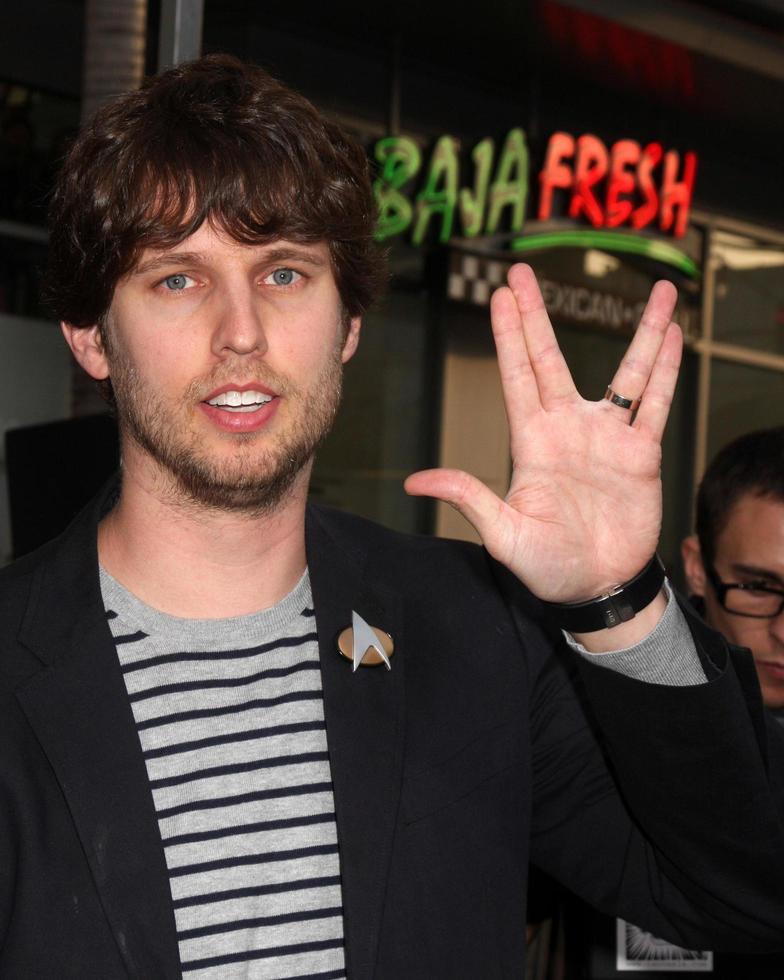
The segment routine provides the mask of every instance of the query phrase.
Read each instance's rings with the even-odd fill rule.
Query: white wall
[[[52,322],[0,313],[0,560],[3,564],[9,560],[11,549],[7,483],[5,461],[5,434],[7,430],[24,426],[70,417],[71,378],[71,356],[58,327]]]

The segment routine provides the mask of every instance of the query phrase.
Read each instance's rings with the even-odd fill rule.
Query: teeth
[[[270,401],[272,396],[261,392],[252,390],[242,391],[231,390],[223,393],[208,401],[208,404],[218,407],[236,408],[254,408]]]

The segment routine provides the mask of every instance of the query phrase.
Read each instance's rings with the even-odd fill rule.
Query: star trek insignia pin
[[[391,669],[390,658],[394,653],[394,644],[392,638],[380,629],[370,626],[356,611],[352,611],[352,626],[343,630],[338,637],[337,643],[340,654],[353,665],[353,672],[360,666],[378,666],[385,663],[387,670]]]

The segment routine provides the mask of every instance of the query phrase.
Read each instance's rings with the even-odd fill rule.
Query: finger
[[[678,293],[672,283],[663,280],[654,284],[642,315],[640,323],[628,348],[609,386],[617,394],[632,401],[641,397],[647,385],[673,314]],[[608,407],[615,412],[628,413],[628,409],[612,406],[608,401]]]
[[[661,442],[675,391],[682,354],[683,344],[682,331],[677,324],[670,322],[652,370],[633,427],[646,432],[657,441]]]
[[[503,562],[503,555],[510,552],[510,523],[507,517],[507,505],[483,483],[475,477],[463,471],[448,469],[431,469],[414,473],[405,480],[404,487],[407,493],[413,496],[430,496],[454,506],[475,528],[489,552]]]
[[[530,266],[516,263],[509,271],[508,280],[515,297],[521,317],[527,352],[537,384],[541,404],[546,409],[551,409],[578,396],[570,373],[557,342],[536,278]]]
[[[513,292],[506,286],[495,291],[491,299],[491,320],[507,417],[509,423],[511,436],[514,441],[516,427],[540,407],[539,392],[526,347],[521,317]]]

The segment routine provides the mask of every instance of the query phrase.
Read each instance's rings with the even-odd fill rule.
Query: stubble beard
[[[341,400],[343,371],[341,349],[336,347],[310,391],[303,392],[264,366],[257,369],[248,381],[257,381],[281,395],[290,420],[286,432],[275,437],[264,431],[258,433],[224,434],[234,447],[233,454],[219,459],[212,457],[193,427],[171,423],[171,412],[156,393],[147,386],[136,369],[121,353],[113,352],[110,356],[111,377],[122,446],[130,439],[156,464],[161,474],[164,493],[176,503],[187,503],[204,509],[258,516],[270,514],[281,506],[331,428]],[[196,412],[200,393],[215,389],[223,380],[212,379],[192,383],[181,403]]]

